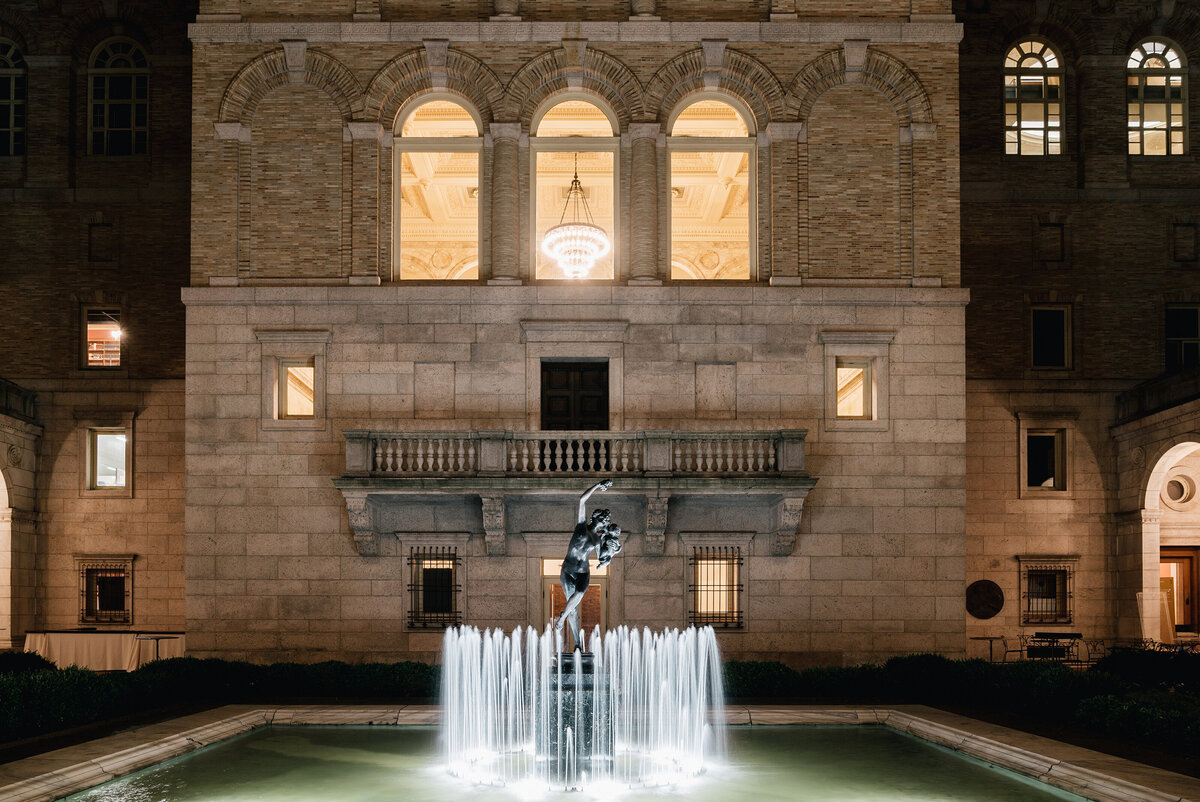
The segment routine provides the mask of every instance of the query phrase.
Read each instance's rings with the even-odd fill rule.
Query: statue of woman
[[[582,601],[590,582],[589,554],[595,550],[599,561],[598,567],[607,566],[613,557],[621,551],[620,528],[612,523],[609,509],[596,509],[588,520],[586,513],[586,502],[597,490],[604,492],[612,486],[612,480],[603,480],[582,493],[579,500],[577,520],[560,573],[560,583],[566,599],[566,603],[562,613],[550,622],[560,632],[565,622],[569,621],[576,648],[581,644],[578,606]]]

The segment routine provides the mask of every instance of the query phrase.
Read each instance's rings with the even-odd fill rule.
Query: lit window
[[[1006,153],[1010,155],[1056,155],[1061,153],[1062,117],[1062,103],[1061,92],[1063,75],[1058,54],[1046,43],[1035,40],[1025,40],[1011,48],[1006,57],[1004,75]]]
[[[1166,353],[1166,371],[1171,372],[1200,367],[1200,307],[1193,305],[1169,305],[1166,309],[1165,321]]]
[[[1149,40],[1136,47],[1130,55],[1127,64],[1128,152],[1132,155],[1177,155],[1185,153],[1185,112],[1187,67],[1176,49],[1161,41]]]
[[[12,41],[0,39],[0,157],[24,155],[25,137],[27,65],[20,51]]]
[[[696,546],[692,556],[693,575],[691,587],[692,606],[690,623],[717,627],[738,628],[743,627],[743,614],[741,602],[741,583],[740,576],[742,561],[740,546]]]
[[[1043,624],[1065,624],[1073,622],[1073,580],[1076,557],[1043,557],[1019,555],[1022,624],[1028,625]]]
[[[132,575],[133,555],[87,557],[77,555],[75,559],[80,582],[80,601],[79,624],[132,624]]]
[[[860,359],[836,357],[837,400],[837,418],[869,420],[873,418],[873,400],[874,392],[870,359]]]
[[[432,100],[418,105],[398,120],[399,136],[395,139],[396,211],[395,244],[396,262],[401,280],[445,280],[476,279],[479,275],[479,187],[481,144],[479,124],[466,108],[450,100]]]
[[[120,156],[139,155],[148,153],[148,84],[149,72],[147,56],[139,45],[129,39],[115,38],[102,43],[93,54],[89,67],[89,109],[90,153],[97,155]]]
[[[109,488],[127,488],[129,479],[128,472],[129,437],[126,428],[93,428],[89,430],[88,451],[88,489],[93,490]]]
[[[1071,322],[1070,307],[1063,305],[1052,306],[1046,305],[1031,306],[1031,366],[1035,369],[1071,369]]]
[[[616,252],[615,199],[617,195],[616,161],[619,145],[613,120],[595,104],[586,100],[570,99],[556,103],[537,120],[531,145],[533,168],[534,239],[535,279],[611,279],[615,277]],[[576,266],[568,266],[548,255],[542,247],[551,228],[571,223],[580,223],[594,227],[595,237],[580,243],[581,252],[588,255]],[[572,191],[576,177],[580,186]]]
[[[1026,433],[1025,487],[1060,491],[1066,489],[1066,451],[1065,447],[1066,431],[1062,429],[1030,429]]]
[[[671,209],[671,276],[675,279],[710,280],[714,279],[745,280],[751,278],[753,261],[750,219],[753,194],[752,165],[754,142],[745,116],[728,103],[705,98],[682,109],[672,124],[669,145]]]
[[[120,323],[121,314],[119,309],[109,308],[85,308],[84,363],[86,367],[116,367],[121,365],[122,330]]]
[[[278,391],[279,405],[279,419],[312,419],[315,413],[315,361],[312,357],[297,359],[280,359],[278,373],[280,386]]]
[[[410,606],[408,618],[409,626],[413,628],[443,628],[462,624],[462,615],[457,601],[461,587],[457,581],[457,570],[461,562],[454,547],[414,547],[410,552],[408,563],[410,571]]]

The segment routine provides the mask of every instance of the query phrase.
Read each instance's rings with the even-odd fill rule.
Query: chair
[[[1101,639],[1084,639],[1083,642],[1086,653],[1086,657],[1084,661],[1089,665],[1093,664],[1108,654],[1108,647],[1105,640]]]
[[[1000,637],[1003,647],[1002,662],[1007,662],[1009,654],[1017,654],[1016,660],[1020,660],[1025,659],[1025,652],[1027,645],[1028,636],[1024,635],[1019,635],[1015,642],[1011,638],[1004,636]]]

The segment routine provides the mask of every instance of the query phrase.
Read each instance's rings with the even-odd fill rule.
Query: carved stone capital
[[[630,123],[628,127],[629,136],[631,140],[648,139],[656,141],[661,131],[661,125],[658,123]]]
[[[664,551],[665,537],[665,531],[667,523],[668,498],[664,497],[647,498],[645,531],[644,540],[644,553],[648,555],[662,555]]]
[[[494,122],[489,125],[488,131],[496,142],[506,140],[515,141],[519,140],[521,133],[521,126],[519,122]]]
[[[489,556],[502,556],[506,554],[506,527],[505,500],[503,496],[481,496],[483,526],[485,537],[486,551]]]
[[[788,556],[793,553],[798,534],[804,503],[804,498],[783,498],[779,504],[777,510],[777,526],[772,534],[771,553],[775,556]]]

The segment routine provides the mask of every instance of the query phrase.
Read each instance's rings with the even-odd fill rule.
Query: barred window
[[[138,44],[129,39],[115,38],[101,43],[93,54],[89,67],[89,148],[92,155],[125,156],[146,154],[148,150],[148,61],[144,51]]]
[[[458,583],[458,568],[462,564],[455,547],[413,547],[410,552],[408,563],[410,570],[410,605],[408,619],[411,628],[444,628],[462,624],[462,615],[458,601],[461,587]]]
[[[1046,42],[1030,39],[1018,43],[1009,50],[1005,62],[1004,79],[1006,155],[1057,155],[1061,153],[1063,72],[1058,54]]]
[[[692,601],[690,623],[729,628],[740,628],[744,625],[741,593],[741,573],[742,559],[740,546],[696,546],[692,554],[693,580],[689,589]]]
[[[26,92],[27,80],[27,66],[22,54],[15,44],[9,40],[0,39],[0,157],[24,155],[25,143]]]
[[[132,624],[132,570],[134,555],[115,555],[111,556],[75,556],[80,584],[80,605],[79,622],[101,624]]]
[[[1065,624],[1073,622],[1073,582],[1076,557],[1054,558],[1019,557],[1021,568],[1020,587],[1022,599],[1022,624]]]
[[[1138,45],[1129,56],[1127,66],[1128,150],[1130,155],[1179,155],[1184,153],[1186,122],[1185,116],[1187,67],[1177,50],[1163,41],[1149,40]]]

